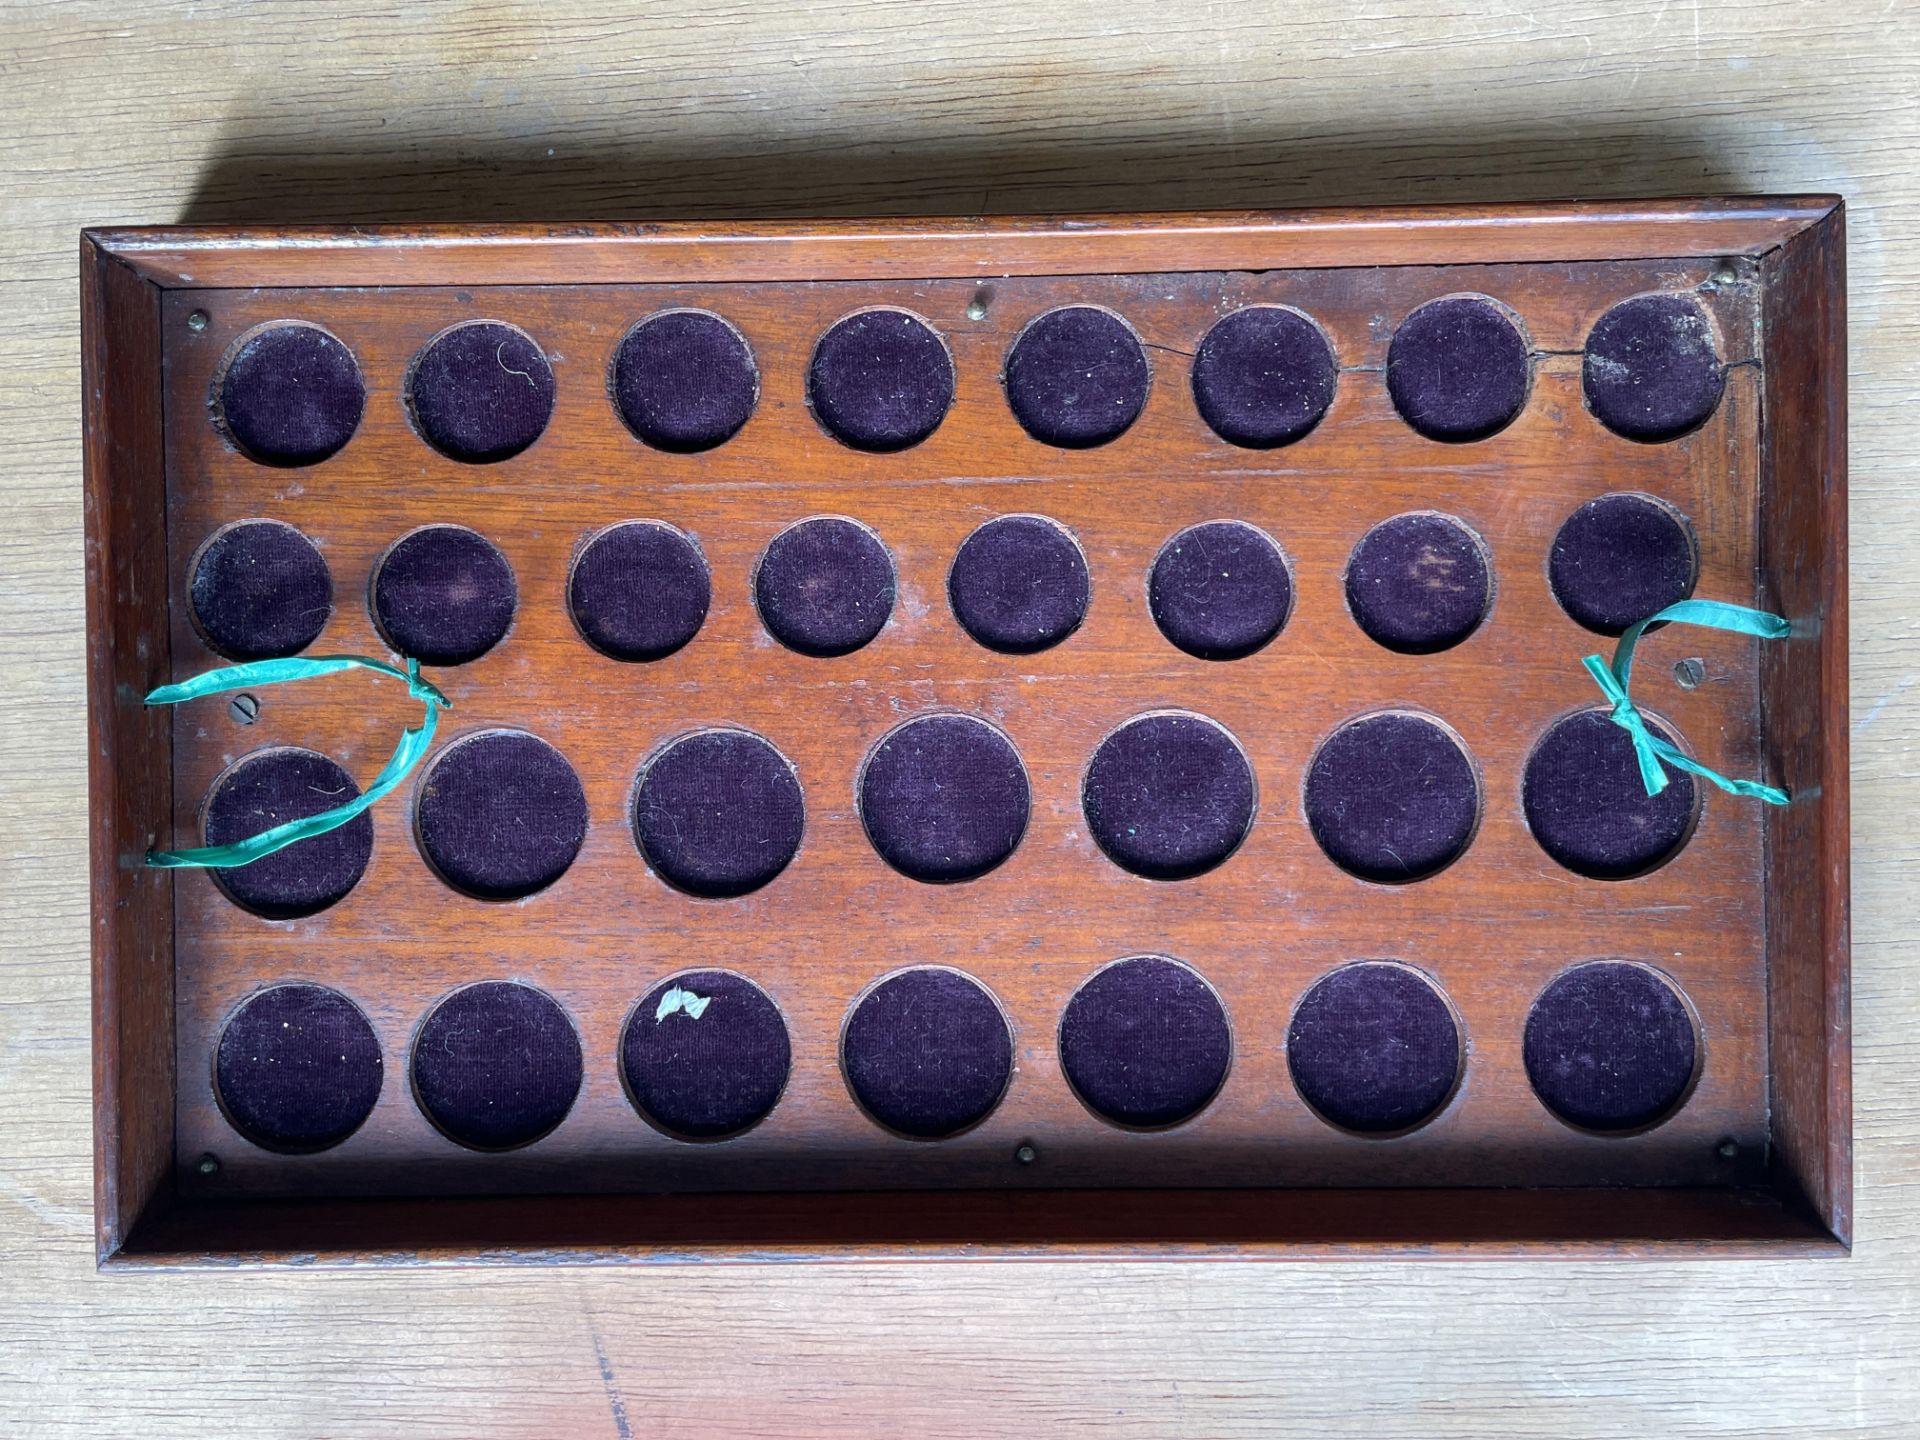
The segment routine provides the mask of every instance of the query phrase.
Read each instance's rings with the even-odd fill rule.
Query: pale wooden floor
[[[33,1435],[782,1436],[800,1433],[1498,1437],[1909,1436],[1920,1434],[1920,935],[1913,903],[1920,786],[1920,404],[1919,26],[1913,4],[1678,0],[1336,0],[1171,5],[1164,0],[628,4],[406,4],[4,2],[0,10],[0,745],[0,1433]],[[1843,1263],[1532,1264],[583,1270],[96,1277],[91,1262],[75,234],[82,223],[308,219],[611,218],[762,213],[1091,209],[1837,189],[1851,204],[1858,1248]]]

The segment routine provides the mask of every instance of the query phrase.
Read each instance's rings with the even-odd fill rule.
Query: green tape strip
[[[180,683],[159,687],[144,697],[149,706],[177,704],[228,691],[255,688],[363,669],[406,681],[410,694],[426,706],[422,726],[406,730],[386,765],[364,793],[344,805],[273,828],[233,844],[180,851],[148,851],[144,863],[157,868],[238,868],[299,842],[346,825],[397,786],[430,748],[439,710],[452,708],[438,688],[420,677],[418,660],[406,659],[404,669],[364,656],[338,656],[266,660],[219,668]]]
[[[1676,603],[1635,624],[1620,636],[1611,666],[1598,655],[1585,656],[1583,663],[1613,705],[1611,720],[1626,731],[1632,739],[1643,782],[1649,795],[1658,795],[1669,783],[1665,766],[1701,776],[1729,793],[1780,806],[1790,803],[1787,791],[1755,781],[1728,778],[1697,762],[1652,734],[1629,694],[1631,668],[1636,646],[1646,628],[1657,623],[1684,623],[1767,639],[1787,638],[1791,629],[1789,622],[1778,615],[1728,603],[1703,600],[1687,600]]]

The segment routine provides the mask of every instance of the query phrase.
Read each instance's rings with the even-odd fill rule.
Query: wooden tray
[[[83,235],[98,1247],[105,1266],[353,1261],[1541,1253],[1838,1253],[1850,1240],[1844,270],[1841,204],[1817,197],[1526,207],[861,223],[336,230],[124,229]],[[218,527],[251,516],[286,521],[317,543],[334,577],[334,610],[308,654],[386,654],[363,590],[385,548],[420,524],[465,524],[498,544],[518,581],[512,631],[480,660],[427,672],[452,701],[438,744],[496,726],[532,730],[568,757],[589,803],[585,846],[558,883],[511,903],[468,899],[438,878],[413,833],[420,773],[372,811],[373,861],[346,899],[302,920],[270,921],[235,906],[205,874],[143,868],[147,850],[199,844],[202,799],[236,758],[278,744],[335,755],[363,785],[419,707],[393,683],[334,679],[263,690],[249,724],[218,700],[147,709],[149,689],[218,666],[186,602],[195,553]],[[1612,643],[1570,621],[1549,587],[1547,555],[1566,517],[1612,492],[1657,495],[1691,520],[1701,595],[1779,612],[1794,632],[1772,645],[1676,627],[1646,641],[1635,695],[1711,766],[1788,788],[1780,809],[1707,791],[1693,835],[1667,864],[1622,882],[1576,876],[1535,842],[1520,802],[1526,760],[1550,723],[1600,701],[1579,659]],[[1464,743],[1479,781],[1478,827],[1461,858],[1417,884],[1373,884],[1323,855],[1304,817],[1303,776],[1330,731],[1377,710],[1435,715]],[[658,879],[635,846],[629,807],[643,759],[681,731],[745,725],[791,759],[806,797],[805,840],[775,881],[737,900],[694,899]],[[1460,1080],[1435,1115],[1389,1139],[1348,1133],[1305,1104],[1288,1070],[1289,1017],[1325,973],[1362,958],[1401,961],[1443,993],[1460,1028]],[[1536,998],[1570,965],[1602,957],[1652,966],[1686,999],[1698,1057],[1683,1103],[1649,1127],[1600,1135],[1557,1119],[1530,1085],[1521,1040]],[[836,1048],[849,1008],[878,977],[914,965],[954,966],[990,989],[1012,1030],[1012,1078],[990,1115],[948,1139],[910,1140],[875,1123],[849,1093]],[[1213,717],[1243,746],[1258,785],[1258,816],[1231,860],[1192,879],[1147,880],[1111,862],[1089,832],[1080,787],[1094,748],[1129,716],[1170,707]],[[862,757],[902,719],[947,710],[988,718],[1019,747],[1031,816],[1009,860],[965,884],[922,884],[876,855],[854,803]],[[1062,1007],[1094,971],[1132,955],[1174,956],[1208,981],[1231,1025],[1231,1068],[1211,1104],[1171,1128],[1121,1128],[1078,1100],[1059,1056]],[[620,1079],[619,1037],[636,1000],[689,967],[749,976],[785,1016],[793,1064],[778,1106],[738,1138],[694,1145],[643,1122]],[[530,983],[557,1000],[580,1037],[584,1082],[561,1125],[507,1154],[465,1148],[428,1122],[408,1081],[416,1027],[440,998],[472,981]],[[277,1154],[237,1134],[215,1095],[213,1053],[236,1006],[284,981],[331,986],[362,1010],[378,1039],[385,1079],[367,1122],[317,1154]],[[241,454],[209,413],[220,365],[243,334],[288,319],[323,325],[354,353],[367,393],[352,441],[320,464],[278,469]],[[609,360],[635,321],[678,306],[719,312],[750,342],[761,387],[752,420],[727,444],[688,455],[641,444],[609,403]],[[1517,315],[1530,346],[1531,393],[1514,423],[1473,444],[1424,439],[1397,414],[1383,374],[1395,329],[1424,302],[1487,295]],[[1727,376],[1719,407],[1692,433],[1650,445],[1611,435],[1582,404],[1583,346],[1598,318],[1626,297],[1687,294],[1710,318]],[[1472,638],[1433,655],[1400,654],[1369,641],[1349,615],[1342,578],[1355,542],[1384,518],[1428,509],[1459,517],[1488,547],[1497,589]],[[849,449],[815,421],[805,388],[814,343],[839,318],[871,306],[905,308],[943,336],[957,377],[951,410],[929,439],[891,454]],[[413,428],[404,394],[414,356],[449,325],[504,319],[536,338],[556,377],[552,421],[522,455],[484,467],[438,455]],[[1293,305],[1321,326],[1341,367],[1331,409],[1304,440],[1272,450],[1228,445],[1200,418],[1189,382],[1193,353],[1216,319],[1247,304]],[[1011,414],[1000,379],[1008,348],[1035,315],[1077,303],[1111,308],[1138,332],[1153,375],[1144,412],[1112,443],[1075,450],[1034,440]],[[695,537],[711,569],[712,607],[695,641],[664,660],[623,664],[584,643],[565,602],[576,547],[606,524],[663,519]],[[1286,553],[1295,598],[1280,637],[1244,660],[1201,660],[1170,644],[1149,613],[1146,576],[1160,546],[1183,527],[1225,517],[1261,526]],[[878,639],[838,659],[800,655],[769,638],[750,595],[755,561],[783,526],[822,513],[857,517],[891,552],[899,597]],[[955,623],[945,577],[960,542],[992,516],[1036,512],[1066,525],[1086,556],[1093,600],[1077,632],[1038,654],[997,654]],[[1683,689],[1672,666],[1697,656],[1705,672]]]

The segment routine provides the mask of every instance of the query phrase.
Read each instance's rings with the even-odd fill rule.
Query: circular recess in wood
[[[701,898],[729,898],[745,895],[771,882],[799,850],[805,823],[804,797],[792,763],[765,738],[744,729],[716,728],[692,732],[666,743],[645,762],[633,799],[632,820],[636,842],[647,864],[669,885]]]
[[[406,384],[407,405],[420,434],[434,449],[456,461],[477,464],[501,462],[525,451],[544,433],[553,412],[556,390],[552,367],[537,343],[520,328],[498,320],[474,320],[453,326],[434,337],[414,359]]]
[[[1263,530],[1239,520],[1218,520],[1187,527],[1168,540],[1155,558],[1148,579],[1148,607],[1161,632],[1181,650],[1205,660],[1243,659],[1269,644],[1284,628],[1293,606],[1293,583],[1286,558],[1277,543]]]
[[[936,1139],[954,1136],[984,1120],[999,1103],[1011,1082],[1014,1038],[1000,1003],[984,985],[955,969],[925,966],[896,972],[873,985],[857,1000],[843,1027],[840,1047],[843,1075],[858,1105],[878,1125],[910,1139]]]
[[[332,614],[333,586],[328,564],[312,541],[294,527],[276,520],[249,519],[222,526],[200,546],[190,566],[189,601],[195,626],[210,648],[232,660],[249,661],[294,655],[317,640]]]
[[[601,529],[586,542],[573,561],[568,582],[569,609],[576,626],[590,645],[617,660],[648,663],[670,656],[692,640],[705,622],[712,598],[709,565],[691,538],[672,526],[653,520],[632,520]]]
[[[1615,637],[1633,624],[1693,594],[1698,568],[1697,548],[1690,523],[1677,509],[1663,501],[1641,493],[1623,492],[1601,496],[1577,509],[1560,527],[1549,552],[1549,582],[1555,598],[1570,617],[1586,628]]]
[[[580,779],[561,752],[537,736],[518,730],[494,729],[463,736],[444,747],[428,764],[418,788],[414,819],[419,844],[430,865],[450,886],[479,899],[504,900],[532,895],[557,881],[571,865],[585,839],[589,812]]]
[[[1389,346],[1387,384],[1394,407],[1409,426],[1427,438],[1453,444],[1484,440],[1509,426],[1524,410],[1532,382],[1528,341],[1508,309],[1485,296],[1450,296],[1431,301],[1412,312],[1396,331]]]
[[[504,554],[481,534],[458,524],[435,524],[417,528],[397,540],[376,563],[369,588],[374,621],[386,642],[398,653],[430,665],[457,665],[479,659],[506,637],[517,608],[516,575]]]
[[[1208,330],[1194,356],[1191,387],[1199,413],[1213,431],[1227,442],[1247,448],[1268,449],[1295,443],[1314,429],[1328,411],[1335,393],[1339,368],[1325,332],[1303,312],[1281,305],[1249,305],[1224,317]]]
[[[362,793],[350,774],[328,756],[296,747],[273,747],[243,756],[214,781],[203,809],[203,839],[208,846],[226,846],[351,802]],[[371,818],[364,812],[342,826],[295,843],[244,866],[212,870],[211,876],[232,902],[265,919],[288,920],[316,914],[344,898],[365,874],[374,845]]]
[[[215,1092],[224,1116],[243,1137],[266,1150],[289,1154],[313,1153],[342,1143],[360,1127],[372,1111],[382,1088],[383,1062],[379,1041],[362,1011],[343,994],[315,984],[279,984],[250,995],[225,1022],[215,1051]]]
[[[893,560],[876,533],[858,521],[838,516],[817,516],[794,523],[774,537],[758,562],[753,580],[756,608],[766,629],[781,643],[802,654],[824,658],[848,654],[872,641],[886,625],[895,603],[897,588]]]
[[[960,546],[948,575],[948,594],[956,619],[973,639],[991,650],[1013,654],[1034,653],[1060,643],[1082,623],[1090,602],[1090,573],[1085,556],[1071,532],[1056,521],[1036,514],[998,516],[976,529]]]
[[[759,376],[750,346],[739,331],[719,315],[700,309],[672,309],[647,317],[630,329],[615,352],[610,381],[614,404],[627,425],[644,443],[665,451],[688,453],[711,449],[731,439],[751,417],[759,396]]]
[[[862,765],[856,788],[859,814],[869,840],[884,860],[909,877],[931,883],[961,882],[983,875],[1010,856],[1019,843],[1029,819],[1030,797],[1027,773],[1012,742],[1000,729],[972,715],[945,713],[912,718],[891,730],[876,743]]]
[[[1555,978],[1536,999],[1525,1024],[1523,1055],[1528,1077],[1541,1103],[1567,1124],[1596,1133],[1633,1133],[1659,1124],[1682,1106],[1697,1076],[1700,1049],[1692,1010],[1669,979],[1645,964],[1608,960],[1580,964]]]
[[[1141,341],[1131,325],[1113,311],[1098,306],[1072,305],[1049,310],[1028,322],[1007,353],[1003,377],[1008,403],[1020,425],[1035,439],[1060,448],[1089,448],[1111,442],[1130,428],[1146,404],[1152,374]]]
[[[1374,1138],[1399,1134],[1424,1125],[1440,1112],[1456,1090],[1463,1069],[1463,1048],[1458,1022],[1450,1005],[1432,982],[1408,965],[1374,961],[1345,964],[1318,979],[1297,1004],[1287,1031],[1287,1059],[1293,1083],[1307,1105],[1329,1125]]]
[[[316,324],[285,320],[257,327],[240,336],[222,361],[214,382],[215,423],[242,453],[258,463],[286,467],[313,465],[338,452],[354,435],[365,411],[365,384],[356,358],[343,342]]]
[[[1567,869],[1590,878],[1611,880],[1632,878],[1662,866],[1685,846],[1697,817],[1697,790],[1691,775],[1669,770],[1667,787],[1657,795],[1647,794],[1629,734],[1613,723],[1606,709],[1592,709],[1567,716],[1554,723],[1536,744],[1526,764],[1522,794],[1524,815],[1531,833],[1547,854]],[[1642,712],[1650,732],[1658,739],[1679,745],[1674,733]]]
[[[1223,863],[1241,844],[1253,824],[1258,793],[1251,764],[1237,740],[1218,722],[1188,711],[1154,711],[1127,720],[1100,743],[1083,777],[1082,802],[1091,835],[1110,859],[1128,871],[1151,879],[1174,880],[1194,877]]]
[[[443,997],[424,1018],[413,1041],[411,1068],[414,1095],[424,1115],[446,1138],[473,1150],[502,1151],[525,1147],[550,1133],[568,1116],[583,1079],[582,1044],[570,1019],[555,999],[531,985],[510,981],[488,981],[465,986]]]
[[[1116,1125],[1137,1129],[1164,1129],[1190,1120],[1209,1104],[1225,1082],[1234,1046],[1225,1007],[1212,987],[1192,967],[1162,956],[1139,956],[1116,961],[1095,972],[1073,994],[1063,1012],[1059,1032],[1060,1060],[1070,1087],[1088,1109]]]
[[[725,970],[684,971],[660,982],[641,999],[629,1017],[621,1041],[620,1063],[627,1094],[641,1116],[671,1137],[692,1141],[723,1139],[748,1131],[773,1111],[785,1089],[792,1064],[788,1028],[777,1006],[762,989],[746,978]]]
[[[1588,408],[1609,430],[1631,440],[1655,444],[1677,438],[1703,425],[1718,406],[1725,386],[1725,368],[1718,354],[1712,324],[1702,307],[1687,295],[1665,293],[1637,296],[1617,303],[1602,316],[1588,336],[1583,357],[1583,393]]]
[[[1368,530],[1350,556],[1344,579],[1348,608],[1362,631],[1382,646],[1402,654],[1434,654],[1463,642],[1479,628],[1493,603],[1493,579],[1489,551],[1478,535],[1457,518],[1433,512],[1411,512],[1386,519]]]
[[[1333,863],[1363,879],[1388,885],[1418,881],[1438,873],[1466,851],[1477,829],[1481,806],[1479,779],[1463,744],[1449,728],[1428,716],[1386,711],[1346,721],[1322,742],[1307,768],[1303,809],[1315,840]]]
[[[927,439],[940,426],[955,396],[955,367],[944,340],[925,319],[901,309],[878,307],[858,311],[837,321],[817,341],[808,369],[807,401],[817,421],[829,434],[852,448],[877,452],[901,451]]]

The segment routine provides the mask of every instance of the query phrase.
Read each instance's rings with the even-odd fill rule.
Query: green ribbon
[[[1690,758],[1673,745],[1654,736],[1628,693],[1634,650],[1643,632],[1652,624],[1668,622],[1690,624],[1768,639],[1786,638],[1790,633],[1790,623],[1780,616],[1747,607],[1707,600],[1685,600],[1667,607],[1628,628],[1620,637],[1611,666],[1598,655],[1585,656],[1583,663],[1612,704],[1611,720],[1631,736],[1646,793],[1657,796],[1669,783],[1666,766],[1701,776],[1731,794],[1786,806],[1790,797],[1784,790],[1755,781],[1727,778]]]
[[[338,673],[352,669],[366,669],[405,681],[410,695],[426,706],[421,727],[406,730],[386,765],[365,792],[346,804],[275,827],[230,845],[170,852],[148,851],[144,863],[157,868],[234,868],[245,866],[300,841],[323,834],[349,823],[399,784],[431,746],[439,709],[451,709],[450,703],[437,688],[420,677],[418,660],[406,659],[404,670],[378,660],[357,656],[274,659],[219,668],[180,683],[158,687],[144,698],[149,706],[176,704],[231,690],[249,689]]]

